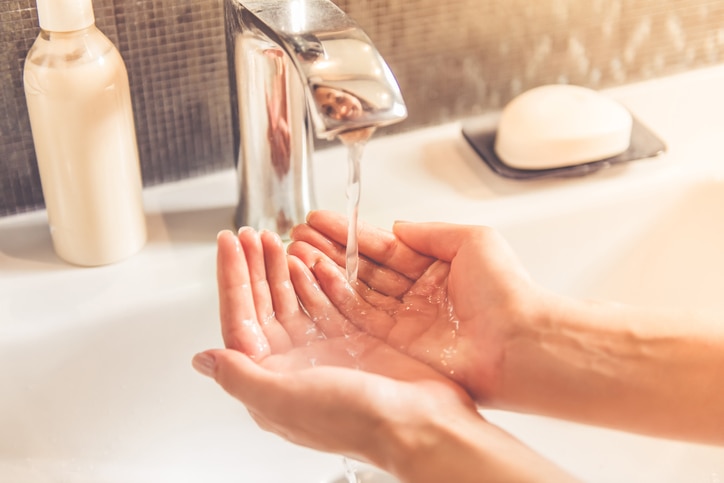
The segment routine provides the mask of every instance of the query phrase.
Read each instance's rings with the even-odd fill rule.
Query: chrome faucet
[[[407,111],[395,78],[367,35],[348,16],[329,0],[225,0],[226,37],[231,89],[233,130],[237,171],[240,189],[235,221],[237,227],[248,225],[260,229],[269,229],[285,236],[293,225],[302,222],[314,203],[311,170],[313,138],[352,140],[378,127],[401,121],[406,117]]]

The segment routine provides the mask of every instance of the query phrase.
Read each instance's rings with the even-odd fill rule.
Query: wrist
[[[596,339],[603,336],[595,326],[583,326],[590,322],[589,312],[595,312],[588,303],[541,291],[536,296],[528,298],[536,301],[519,309],[514,329],[504,348],[503,362],[493,405],[499,408],[561,416],[555,409],[562,405],[567,393],[586,383],[586,372],[594,364],[589,358],[593,355],[587,339]]]
[[[402,425],[398,424],[389,428],[389,438],[382,440],[386,442],[385,460],[380,462],[385,469],[405,483],[422,483],[454,480],[462,483],[455,473],[460,467],[459,459],[461,454],[459,448],[463,444],[464,436],[456,428],[464,428],[479,424],[483,420],[476,414],[462,416],[449,414],[431,414],[414,424]]]
[[[488,422],[474,409],[467,409],[441,414],[429,414],[417,424],[409,425],[392,424],[382,439],[385,443],[380,452],[381,458],[373,462],[406,483],[436,483],[442,481],[455,481],[459,483],[476,483],[480,481],[572,481],[571,477],[553,464],[531,450],[509,434]]]
[[[569,311],[569,304],[574,301],[532,285],[525,288],[525,292],[509,300],[508,307],[503,308],[497,318],[507,325],[506,332],[499,342],[502,351],[488,386],[484,386],[476,391],[475,396],[476,403],[484,407],[503,409],[524,409],[519,405],[528,401],[528,394],[521,396],[521,391],[537,380],[542,384],[540,363],[545,361],[541,357],[541,349],[543,344],[548,342],[551,334],[559,332],[562,316]]]
[[[704,311],[642,308],[613,302],[585,301],[556,297],[525,338],[507,359],[511,366],[508,372],[507,408],[519,410],[657,436],[689,439],[721,443],[724,393],[712,380],[724,361],[724,332],[721,328],[721,315]]]

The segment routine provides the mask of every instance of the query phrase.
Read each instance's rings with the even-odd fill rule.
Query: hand
[[[281,240],[275,234],[244,229],[237,238],[232,232],[221,232],[218,241],[218,282],[222,334],[227,349],[208,351],[194,357],[194,366],[201,372],[214,378],[225,390],[245,404],[252,416],[262,428],[276,433],[295,443],[326,451],[341,453],[385,467],[390,467],[390,460],[400,445],[401,428],[410,433],[428,426],[432,415],[443,414],[449,420],[484,423],[465,391],[427,366],[395,350],[381,341],[364,333],[344,319],[317,286],[311,273],[300,260],[286,255]]]
[[[295,227],[289,251],[311,266],[322,288],[341,313],[359,328],[442,373],[465,388],[478,403],[659,436],[681,438],[721,444],[724,424],[724,385],[712,383],[724,363],[724,333],[721,313],[705,311],[637,308],[617,303],[582,301],[547,293],[531,281],[502,239],[491,229],[435,223],[396,223],[392,233],[363,225],[359,236],[361,259],[358,282],[353,289],[347,284],[342,269],[347,222],[342,216],[327,212],[312,212],[306,224]]]
[[[214,378],[224,389],[243,403],[260,426],[298,444],[325,451],[340,453],[377,465],[406,482],[429,483],[452,479],[461,483],[493,480],[518,481],[569,481],[567,475],[500,429],[487,423],[478,413],[473,402],[463,389],[425,364],[401,353],[347,321],[315,283],[312,274],[298,258],[286,256],[278,235],[265,232],[260,235],[246,228],[236,237],[232,232],[221,232],[218,242],[218,278],[222,332],[227,349],[213,350],[195,355],[193,365],[201,373]]]
[[[505,242],[492,229],[436,223],[396,223],[392,233],[362,224],[359,237],[361,258],[358,284],[352,290],[346,281],[341,268],[345,261],[346,219],[334,213],[317,211],[310,214],[307,223],[294,228],[289,252],[311,266],[322,288],[343,316],[365,332],[435,369],[464,387],[478,403],[498,405],[504,396],[506,349],[514,343],[517,333],[540,312],[544,301],[541,290],[534,285]]]

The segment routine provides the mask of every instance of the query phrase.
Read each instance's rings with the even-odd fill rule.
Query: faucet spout
[[[388,66],[363,30],[330,0],[225,0],[225,10],[236,162],[240,185],[240,199],[235,218],[237,226],[249,225],[261,229],[269,229],[285,235],[293,225],[302,221],[313,204],[313,191],[311,181],[311,162],[314,136],[326,139],[354,137],[354,133],[401,121],[408,115],[398,85]]]

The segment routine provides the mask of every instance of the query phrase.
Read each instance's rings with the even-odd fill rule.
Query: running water
[[[374,128],[368,128],[341,134],[340,138],[348,149],[348,180],[346,193],[347,197],[347,206],[348,228],[346,252],[346,275],[350,284],[354,284],[358,278],[359,260],[358,237],[358,217],[361,188],[360,164],[366,143],[374,132]]]
[[[359,483],[357,476],[357,463],[344,456],[343,457],[344,475],[348,483]]]
[[[348,167],[349,171],[346,195],[347,195],[347,206],[348,228],[346,254],[346,273],[348,281],[352,284],[357,280],[359,265],[358,232],[358,215],[361,189],[360,170],[360,162],[361,154],[364,148],[364,143],[357,142],[349,146],[349,152]]]
[[[361,189],[361,160],[366,143],[374,132],[374,128],[367,128],[340,134],[339,138],[348,149],[348,179],[346,192],[347,200],[347,207],[348,227],[345,266],[347,279],[350,284],[354,285],[358,278],[359,262],[358,235],[358,217]],[[349,483],[361,483],[357,477],[356,462],[343,456],[344,475]]]

